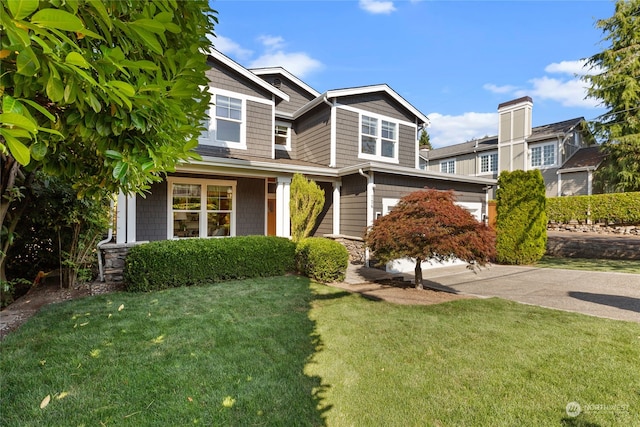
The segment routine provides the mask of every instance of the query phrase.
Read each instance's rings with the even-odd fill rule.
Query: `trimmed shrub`
[[[544,180],[539,170],[523,171],[518,170],[511,172],[503,171],[498,178],[498,189],[496,195],[497,202],[496,237],[496,259],[498,263],[509,264],[528,264],[535,263],[545,254],[547,238],[546,229],[547,222],[545,188]]]
[[[636,224],[640,223],[640,192],[631,192],[627,193],[620,193],[600,194],[588,196],[569,196],[549,198],[547,201],[547,213],[549,221],[560,223],[567,223],[573,220],[584,223],[590,220],[594,223],[601,222],[608,224],[616,223],[621,224]]]
[[[127,290],[137,292],[217,282],[234,279],[277,276],[295,271],[295,244],[286,238],[267,236],[243,236],[218,239],[191,239],[158,241],[148,243],[130,248],[126,258],[124,273],[124,279]]]
[[[298,272],[317,281],[325,283],[345,280],[348,263],[348,253],[346,248],[342,244],[330,239],[319,237],[311,237],[300,240],[296,248],[296,264]]]

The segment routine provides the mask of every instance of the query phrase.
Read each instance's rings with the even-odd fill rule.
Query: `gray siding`
[[[366,229],[366,205],[367,193],[366,195],[367,180],[363,177],[359,175],[349,175],[342,178],[340,215],[341,225],[340,234],[357,237],[362,237]]]
[[[588,195],[588,172],[584,171],[579,171],[581,172],[563,173],[561,176],[561,191],[563,196],[568,195]]]
[[[375,93],[349,96],[342,97],[337,100],[339,104],[347,105],[382,115],[405,121],[414,122],[415,116],[408,111],[400,104],[382,92]]]
[[[337,108],[336,113],[336,166],[339,168],[363,162],[358,159],[359,145],[359,114],[355,112]]]
[[[237,178],[237,188],[236,192],[237,196],[236,207],[236,235],[240,236],[247,235],[264,235],[266,227],[265,220],[266,210],[265,179],[253,178]]]
[[[258,97],[270,100],[272,99],[270,93],[249,80],[243,77],[236,72],[217,62],[210,62],[211,68],[206,71],[206,74],[209,78],[210,82],[210,86],[239,93],[246,95]]]
[[[249,101],[246,102],[246,116],[247,120],[246,127],[246,140],[247,150],[235,149],[203,144],[199,144],[196,151],[202,155],[218,157],[251,156],[261,157],[271,159],[272,157],[272,141],[274,132],[273,127],[273,109],[270,105]]]
[[[315,97],[311,95],[305,90],[300,88],[299,86],[280,74],[274,74],[270,75],[266,75],[258,76],[273,86],[275,79],[280,79],[280,84],[279,89],[291,97],[289,102],[281,101],[276,105],[276,110],[287,113],[292,113],[296,111],[304,105],[315,98]]]
[[[555,197],[558,195],[557,176],[557,172],[558,168],[549,168],[547,169],[542,169],[540,170],[542,174],[545,184],[546,190],[546,197]]]
[[[292,143],[292,157],[300,160],[312,162],[324,165],[329,165],[330,159],[330,137],[331,133],[330,110],[328,106],[322,105],[308,113],[304,117],[300,118],[295,126],[295,144]]]
[[[415,128],[399,124],[399,138],[398,142],[399,146],[399,165],[405,167],[412,168],[416,168],[416,144],[417,146],[416,132]]]
[[[145,194],[145,197],[139,196],[136,197],[136,241],[148,241],[165,240],[167,237],[167,214],[167,193],[168,189],[166,180],[159,183],[152,184],[149,193]]]
[[[312,235],[317,236],[322,236],[326,234],[333,234],[333,187],[332,183],[324,182],[317,182],[318,185],[324,190],[325,200],[323,208],[317,220],[317,227],[313,230]]]
[[[374,175],[376,186],[374,193],[374,212],[383,212],[382,198],[393,198],[398,199],[414,191],[421,190],[425,188],[431,188],[439,190],[454,190],[457,202],[479,202],[485,204],[485,195],[482,189],[483,185],[479,184],[448,182],[426,178],[401,176],[378,173]]]

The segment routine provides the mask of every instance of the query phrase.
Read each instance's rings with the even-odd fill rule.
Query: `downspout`
[[[361,176],[367,178],[367,229],[373,225],[374,217],[374,211],[373,207],[374,201],[374,193],[375,185],[373,175],[366,174],[361,168],[358,171]],[[370,268],[370,257],[369,248],[365,248],[365,266]]]
[[[113,231],[112,220],[110,224],[107,237],[103,240],[97,243],[98,255],[99,276],[101,282],[105,282],[103,265],[102,258],[102,253],[101,246],[111,241],[113,236]],[[110,202],[110,212],[113,212],[114,204],[113,199]]]

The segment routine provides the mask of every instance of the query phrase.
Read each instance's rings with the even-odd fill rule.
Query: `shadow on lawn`
[[[640,299],[636,298],[623,296],[604,294],[581,292],[569,292],[570,297],[598,304],[610,306],[626,310],[640,313]]]
[[[579,416],[573,418],[565,417],[561,419],[561,425],[564,427],[601,427],[600,424],[590,422],[585,420]]]

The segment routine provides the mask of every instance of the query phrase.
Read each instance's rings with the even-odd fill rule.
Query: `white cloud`
[[[268,49],[279,49],[284,47],[284,39],[280,36],[263,35],[258,37],[258,40]]]
[[[545,72],[550,73],[556,73],[569,74],[573,76],[578,75],[585,75],[585,60],[576,60],[574,61],[562,61],[558,63],[552,63],[545,67]]]
[[[444,115],[437,113],[432,113],[428,114],[431,124],[428,130],[431,142],[434,148],[438,148],[455,144],[462,143],[474,139],[490,136],[497,135],[498,117],[498,113],[484,113],[468,112],[458,116]]]
[[[395,11],[396,9],[392,1],[366,0],[360,0],[359,3],[360,8],[370,13],[375,14],[389,14]]]
[[[534,100],[551,100],[557,102],[565,107],[596,108],[599,106],[599,101],[590,98],[586,99],[587,89],[587,84],[579,79],[563,80],[544,76],[540,78],[535,78],[530,80],[531,88],[526,90],[520,90],[515,92],[515,96],[531,96]]]
[[[513,93],[516,89],[517,91],[517,87],[509,85],[499,86],[498,86],[494,84],[486,84],[482,86],[484,89],[494,93],[500,94],[509,93]]]
[[[303,52],[294,52],[274,51],[272,52],[267,52],[251,62],[248,68],[273,67],[280,66],[299,78],[303,78],[310,73],[323,68],[322,62],[312,58],[307,54]]]
[[[251,50],[242,48],[239,44],[230,39],[223,36],[217,35],[217,37],[211,39],[214,46],[217,50],[228,56],[233,56],[241,61],[249,59],[253,54]]]

